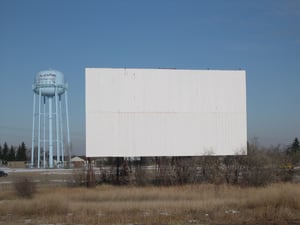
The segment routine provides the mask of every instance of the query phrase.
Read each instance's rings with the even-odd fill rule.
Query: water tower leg
[[[49,99],[49,168],[53,168],[53,148],[52,131],[52,97],[47,98]]]
[[[46,98],[44,95],[43,100],[43,126],[44,126],[43,129],[43,167],[46,168]]]
[[[61,144],[60,142],[61,149],[62,163],[63,168],[64,166],[64,143],[62,124],[63,123],[62,118],[62,104],[61,95],[59,95],[59,113],[60,123],[59,121],[60,127],[60,140]]]
[[[39,104],[38,115],[38,154],[37,163],[37,167],[40,168],[40,160],[41,140],[40,138],[41,134],[40,136],[41,132],[41,87],[39,90],[39,101],[38,106]]]
[[[34,146],[35,142],[34,144],[35,127],[35,92],[33,95],[33,115],[32,130],[32,137],[31,152],[31,167],[35,166],[34,165]]]
[[[71,143],[70,138],[69,123],[68,108],[68,104],[67,89],[65,92],[65,100],[66,116],[67,132],[67,147],[68,151],[69,163],[69,168],[71,164]]]
[[[57,92],[58,90],[56,86],[55,91],[55,107],[56,113],[55,111],[56,127],[56,142],[57,158],[57,167],[61,166],[60,165],[60,139],[59,120],[58,103],[58,94]]]

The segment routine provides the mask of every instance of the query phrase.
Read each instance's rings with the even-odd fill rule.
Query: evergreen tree
[[[296,137],[293,142],[291,148],[292,152],[296,153],[297,152],[300,150],[300,146],[298,138]]]
[[[16,156],[15,151],[15,149],[12,145],[9,151],[8,157],[8,161],[14,161]]]
[[[7,143],[5,142],[3,147],[2,154],[2,160],[7,161],[8,159],[8,155],[9,149]]]
[[[0,143],[0,160],[1,160],[3,155],[2,152],[2,147]]]
[[[19,161],[26,161],[27,157],[26,156],[27,150],[24,142],[22,142],[21,146],[20,144],[17,150],[16,156],[16,160]]]
[[[17,161],[22,161],[20,159],[21,149],[21,145],[19,145],[16,152],[16,158],[15,156],[16,160]]]
[[[300,163],[300,144],[298,138],[296,137],[291,145],[288,147],[287,152],[287,153],[289,156],[293,165],[296,165],[299,161]]]

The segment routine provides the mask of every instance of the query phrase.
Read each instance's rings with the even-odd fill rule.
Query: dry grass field
[[[161,187],[107,186],[109,185],[98,186],[94,189],[59,187],[39,187],[36,193],[32,198],[26,199],[19,197],[12,189],[4,188],[0,194],[0,224],[10,224],[14,225],[21,224],[57,224],[103,224],[107,225],[152,224],[193,224],[197,225],[224,224],[258,224],[283,225],[300,224],[300,189],[299,184],[281,183],[258,188],[221,185],[194,185]]]

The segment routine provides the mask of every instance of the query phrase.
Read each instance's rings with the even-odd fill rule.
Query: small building
[[[86,162],[85,160],[77,156],[75,158],[74,156],[71,160],[71,166],[74,168],[81,168],[85,166]]]
[[[7,161],[7,167],[12,168],[26,168],[26,161]]]

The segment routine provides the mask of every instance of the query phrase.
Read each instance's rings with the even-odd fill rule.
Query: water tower
[[[60,71],[52,70],[45,70],[37,73],[34,80],[34,83],[32,87],[34,93],[33,98],[33,119],[31,161],[31,166],[39,168],[41,167],[41,161],[43,161],[43,167],[54,168],[53,157],[56,151],[56,167],[63,167],[65,162],[65,153],[67,153],[70,159],[71,146],[69,129],[68,108],[68,103],[67,90],[68,86],[64,81],[64,75]]]

